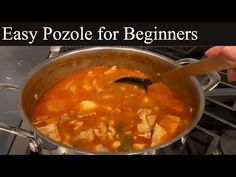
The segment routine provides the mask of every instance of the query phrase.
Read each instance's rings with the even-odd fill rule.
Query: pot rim
[[[76,152],[81,154],[108,155],[123,155],[142,154],[151,151],[160,149],[170,145],[177,141],[182,137],[190,133],[196,126],[200,120],[202,116],[204,110],[205,104],[205,96],[198,80],[194,76],[190,78],[195,86],[200,97],[200,105],[194,120],[191,125],[177,136],[164,143],[152,147],[148,147],[140,150],[124,152],[97,152],[89,151],[76,147],[72,147],[58,142],[45,135],[38,130],[30,121],[25,114],[22,108],[22,98],[21,96],[25,86],[33,75],[39,71],[40,69],[49,64],[62,58],[72,55],[80,53],[92,51],[107,50],[116,50],[131,51],[144,54],[155,57],[157,57],[178,67],[182,66],[170,58],[155,52],[150,51],[143,49],[131,47],[107,47],[89,47],[78,49],[64,53],[51,59],[46,60],[40,63],[29,72],[25,77],[24,81],[20,85],[18,94],[17,103],[18,110],[20,114],[24,121],[26,121],[32,131],[38,136],[44,140],[51,143],[56,146],[66,148],[72,152]]]

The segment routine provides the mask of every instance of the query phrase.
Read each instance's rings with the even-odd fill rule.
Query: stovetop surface
[[[20,84],[23,80],[25,76],[34,66],[43,61],[48,57],[49,53],[49,47],[30,47],[8,46],[10,47],[1,46],[0,49],[0,82],[10,83],[15,84]],[[17,98],[17,91],[13,90],[4,89],[0,90],[0,122],[5,123],[11,126],[15,127],[19,127],[22,121],[18,113],[17,108],[16,102]],[[15,136],[9,134],[4,132],[0,131],[0,155],[9,153],[9,151]]]
[[[206,95],[206,105],[204,113],[199,123],[188,136],[186,141],[183,139],[168,147],[160,154],[212,154],[216,155],[221,154],[236,154],[236,83],[228,83],[227,81],[226,72],[220,72],[221,80],[220,84],[212,91],[208,92]],[[4,48],[0,48],[0,53],[5,53],[5,58],[0,59],[0,82],[9,82],[19,84],[24,77],[26,73],[30,71],[32,67],[46,59],[50,53],[47,47],[26,48],[18,47],[11,49],[10,46],[7,52]],[[17,113],[15,104],[16,98],[16,92],[12,90],[4,90],[0,92],[0,99],[5,101],[0,101],[0,121],[15,126],[19,126],[21,123],[21,119]],[[202,58],[205,50],[210,47],[144,47],[140,46],[139,48],[159,53],[167,56],[175,60],[186,58]],[[11,149],[17,149],[14,145],[14,136],[10,135],[6,133],[0,132],[0,154],[8,154]],[[68,46],[60,48],[60,53],[66,52],[74,49],[81,48],[81,46]],[[56,54],[59,52],[55,51],[50,54]],[[8,54],[12,51],[13,49],[13,54]],[[30,154],[29,152],[25,152],[25,154]],[[23,55],[18,56],[19,53]]]

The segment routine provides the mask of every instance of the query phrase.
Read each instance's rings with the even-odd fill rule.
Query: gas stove
[[[203,116],[197,126],[185,137],[170,146],[164,148],[157,154],[170,155],[223,155],[223,154],[227,155],[236,154],[236,83],[228,83],[226,72],[224,71],[219,73],[221,77],[221,83],[214,89],[206,93],[206,104]],[[157,47],[151,46],[147,47],[141,46],[137,46],[140,48],[165,55],[175,60],[178,60],[184,58],[194,58],[201,59],[204,55],[204,51],[210,47]],[[28,147],[28,141],[19,137],[16,137],[8,141],[9,146],[9,150],[4,153],[0,152],[0,154],[33,154]],[[48,59],[49,59],[67,51],[85,47],[83,46],[55,46],[50,48]],[[27,129],[27,125],[19,119],[21,123],[19,127]],[[16,116],[20,119],[18,113],[13,112],[12,116]],[[156,154],[157,152],[154,151],[147,154]],[[0,131],[0,141],[2,139]],[[23,63],[23,65],[27,65],[27,63]],[[0,149],[1,151],[1,143],[0,145]],[[199,78],[200,82],[201,78]]]

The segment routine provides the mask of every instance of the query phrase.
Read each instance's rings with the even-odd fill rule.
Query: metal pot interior
[[[37,99],[46,91],[51,87],[64,78],[73,73],[84,69],[90,66],[97,66],[102,65],[111,66],[115,65],[120,66],[131,67],[141,71],[147,72],[151,74],[161,73],[180,66],[166,57],[146,51],[129,48],[107,47],[97,47],[95,48],[91,48],[70,52],[51,60],[46,61],[35,68],[32,72],[28,74],[20,89],[19,102],[19,107],[23,117],[30,125],[30,126],[42,139],[51,139],[38,132],[37,130],[30,122],[32,111]],[[193,79],[186,79],[180,83],[174,82],[169,86],[189,105],[193,108],[192,116],[195,120],[193,122],[192,127],[184,132],[180,136],[182,136],[190,131],[196,124],[200,118],[203,108],[204,100],[199,83]],[[157,148],[167,145],[179,139],[177,136],[175,139],[167,142],[163,145],[158,146]],[[61,145],[61,144],[51,140],[54,144]]]

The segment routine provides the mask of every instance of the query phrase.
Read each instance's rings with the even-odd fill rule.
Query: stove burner
[[[232,131],[228,131],[221,136],[220,141],[220,145],[221,151],[224,153],[222,154],[229,155],[236,155],[236,130],[230,130]]]

